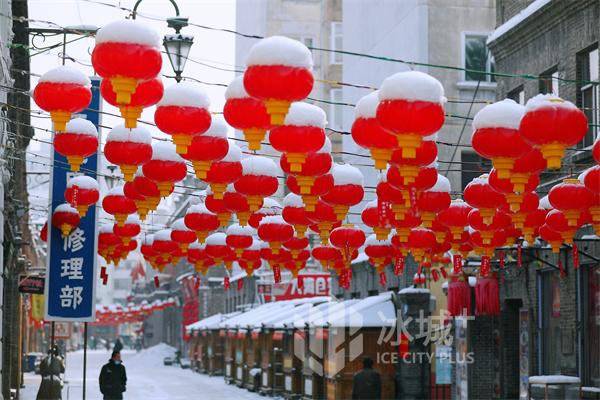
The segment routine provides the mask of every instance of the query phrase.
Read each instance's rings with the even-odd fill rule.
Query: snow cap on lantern
[[[281,215],[274,215],[272,216],[265,216],[261,221],[258,228],[258,235],[263,241],[268,243],[273,253],[274,254],[278,254],[283,243],[286,242],[292,238],[294,234],[294,230],[292,226],[285,221]]]
[[[229,127],[221,115],[212,116],[210,127],[203,134],[194,136],[187,150],[186,154],[181,155],[186,159],[191,161],[195,172],[198,179],[205,179],[212,162],[220,160],[226,156],[229,149],[228,133]]]
[[[260,156],[251,156],[241,160],[242,168],[242,175],[234,184],[235,190],[248,197],[248,203],[250,207],[250,212],[254,212],[260,208],[263,198],[273,195],[278,190],[278,183],[277,174],[279,169],[273,160]]]
[[[173,191],[174,183],[183,180],[187,173],[187,168],[185,162],[176,152],[174,144],[164,141],[155,141],[152,145],[152,159],[142,166],[143,172],[146,177],[156,182],[160,192],[161,197],[166,197]]]
[[[211,116],[209,111],[210,101],[208,96],[203,88],[197,84],[192,82],[181,82],[168,87],[165,91],[163,97],[157,106],[154,116],[157,127],[162,131],[172,136],[173,143],[176,145],[176,150],[178,154],[186,154],[194,136],[203,133],[210,127],[211,121]]]
[[[119,166],[124,176],[126,182],[132,181],[139,166],[144,164],[152,158],[152,137],[150,131],[142,127],[132,128],[126,128],[123,124],[113,127],[107,136],[104,148],[104,155],[108,161]]]
[[[75,227],[79,225],[80,219],[79,215],[76,209],[65,203],[58,206],[55,209],[52,216],[52,225],[59,229],[64,237],[68,236]]]
[[[197,237],[195,232],[186,226],[184,218],[180,218],[171,223],[171,239],[177,243],[182,251],[185,253],[189,247],[190,244],[196,241]]]
[[[312,222],[308,217],[302,197],[294,193],[288,193],[283,200],[283,205],[282,216],[286,222],[294,226],[296,233],[299,238],[303,238],[308,227]]]
[[[109,190],[102,201],[102,209],[109,214],[113,215],[119,226],[123,226],[128,215],[135,213],[137,209],[134,201],[125,196],[123,186],[118,186]]]
[[[242,153],[240,148],[236,144],[229,140],[227,154],[221,160],[211,163],[204,179],[210,186],[215,199],[219,200],[223,199],[223,195],[228,185],[237,181],[242,176],[243,168],[241,161],[241,157]]]
[[[364,232],[360,229],[351,224],[345,224],[332,230],[329,239],[332,245],[338,248],[342,253],[342,257],[345,263],[349,265],[354,251],[362,246],[366,240]]]
[[[578,221],[582,213],[594,205],[595,201],[594,194],[578,179],[565,179],[562,183],[558,184],[551,188],[548,195],[548,199],[551,205],[558,210],[563,211],[568,221],[569,226],[574,228],[578,226]]]
[[[238,258],[241,257],[244,250],[245,249],[251,246],[254,240],[253,238],[257,233],[255,229],[249,226],[242,226],[239,224],[232,224],[227,228],[226,232],[226,243],[232,248],[233,248]]]
[[[48,71],[41,76],[33,92],[33,98],[37,105],[43,110],[49,112],[56,132],[64,131],[67,123],[71,118],[71,114],[79,112],[83,110],[90,104],[92,96],[91,91],[91,82],[85,74],[71,66],[63,65]]]
[[[81,118],[75,118],[67,123],[62,131],[57,131],[54,137],[54,149],[60,154],[66,157],[72,172],[78,172],[85,159],[97,152],[98,144],[98,131],[91,121]]]
[[[273,215],[281,215],[283,206],[277,201],[272,198],[268,197],[263,200],[263,204],[260,209],[255,212],[250,216],[248,221],[249,225],[256,229],[258,228],[260,222],[264,216]]]
[[[497,209],[499,209],[505,202],[504,196],[496,191],[489,183],[489,174],[482,174],[482,175],[473,179],[464,189],[464,199],[470,206],[479,209],[486,223],[490,223]]]
[[[78,210],[80,217],[84,217],[89,207],[94,204],[99,200],[99,187],[98,183],[94,178],[83,175],[72,177],[67,183],[67,186],[64,194],[65,198],[70,205]]]
[[[246,62],[247,68],[244,74],[244,86],[249,95],[264,101],[271,120],[271,125],[279,125],[283,124],[291,102],[299,101],[307,97],[312,89],[314,80],[311,70],[313,66],[312,53],[305,45],[296,40],[280,36],[272,36],[263,39],[251,47]]]
[[[365,248],[364,249],[366,255],[371,259],[377,270],[381,273],[393,255],[394,250],[392,244],[391,239],[388,237],[382,240],[378,240],[375,234],[372,234],[367,237],[364,244]]]
[[[325,201],[333,206],[338,220],[342,221],[346,216],[350,207],[360,203],[364,196],[364,177],[361,171],[357,168],[349,164],[334,164],[331,171],[333,177],[334,185],[322,198]]]
[[[220,222],[217,214],[209,210],[204,203],[199,203],[189,207],[184,218],[185,224],[188,228],[196,232],[197,238],[200,243],[203,243],[211,231],[217,230],[220,225]]]

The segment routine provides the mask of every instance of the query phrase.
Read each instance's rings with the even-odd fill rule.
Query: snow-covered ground
[[[183,370],[178,366],[162,366],[162,359],[166,356],[171,356],[175,353],[167,346],[162,344],[145,350],[139,353],[123,350],[122,357],[127,373],[127,390],[124,394],[124,399],[129,400],[163,399],[174,400],[194,398],[208,400],[234,399],[239,400],[254,400],[264,398],[258,395],[225,383],[222,377],[210,377],[187,370]],[[82,381],[83,351],[68,353],[66,363],[66,381],[63,391],[63,400],[82,399]],[[87,366],[87,400],[101,400],[102,396],[99,390],[98,379],[102,365],[107,362],[110,354],[104,350],[88,351]],[[40,380],[40,376],[27,373],[25,377],[25,389],[21,389],[21,399],[28,400],[35,400]]]

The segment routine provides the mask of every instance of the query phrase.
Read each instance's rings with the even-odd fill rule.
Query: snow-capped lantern
[[[140,212],[140,218],[145,213],[156,209],[159,204],[161,195],[157,183],[145,176],[142,170],[138,170],[132,182],[135,190],[144,197],[142,210],[138,205],[138,212]],[[127,182],[124,188],[124,192],[127,197]]]
[[[113,229],[113,233],[120,237],[122,241],[125,245],[129,245],[130,241],[141,232],[140,220],[137,216],[132,214],[128,216],[123,225],[119,226],[118,224],[114,224]]]
[[[236,191],[233,187],[233,185],[229,185],[226,191],[223,196],[223,202],[226,209],[230,214],[235,214],[241,226],[245,226],[247,225],[251,214],[248,199],[246,196]]]
[[[235,256],[234,252],[231,249],[226,242],[226,234],[222,232],[217,232],[210,235],[206,238],[205,245],[205,249],[208,256],[214,259],[217,264],[223,263],[227,269],[231,268],[232,261]]]
[[[291,173],[300,172],[306,160],[307,154],[315,152],[322,148],[325,142],[325,137],[326,115],[322,109],[311,104],[301,102],[297,102],[292,104],[285,118],[283,125],[273,127],[269,133],[269,140],[272,147],[286,155],[286,160],[289,164]]]
[[[258,151],[261,147],[261,143],[265,137],[267,131],[271,127],[269,114],[263,101],[249,96],[244,87],[243,76],[238,76],[229,85],[225,93],[226,101],[223,110],[223,115],[226,121],[233,127],[242,131],[245,139],[248,143],[248,149],[252,151]]]
[[[474,150],[481,156],[491,160],[494,167],[498,172],[499,179],[508,179],[516,159],[523,156],[531,150],[531,146],[524,140],[519,131],[519,125],[524,114],[526,108],[509,98],[486,106],[475,115],[473,122],[474,131],[471,140]]]
[[[78,210],[80,217],[84,217],[89,207],[95,204],[99,199],[99,187],[98,183],[94,178],[82,175],[71,178],[67,183],[67,186],[64,195],[65,199],[70,205]]]
[[[237,181],[242,175],[243,169],[241,161],[241,149],[235,144],[229,141],[227,154],[221,160],[212,162],[204,180],[208,183],[215,199],[219,200],[223,199],[223,195],[228,185]]]
[[[144,164],[142,168],[144,175],[148,178],[156,182],[160,192],[161,197],[165,197],[174,191],[174,184],[184,179],[187,174],[187,168],[184,160],[176,153],[174,145],[168,142],[162,141],[157,141],[152,144],[152,156],[151,160]]]
[[[237,260],[240,264],[246,271],[250,277],[256,269],[260,268],[262,262],[261,257],[262,241],[253,238],[251,245],[243,249],[240,260]]]
[[[156,232],[153,237],[153,241],[152,246],[155,251],[160,255],[164,257],[168,257],[177,250],[179,249],[178,244],[172,240],[171,235],[171,229],[163,229]]]
[[[358,168],[354,167],[349,164],[335,164],[332,168],[331,172],[334,182],[333,187],[321,198],[326,202],[332,205],[339,222],[345,219],[350,207],[359,204],[362,200],[364,196],[364,179],[363,175]]]
[[[263,217],[270,215],[281,215],[283,208],[280,203],[275,200],[271,198],[266,198],[263,200],[263,204],[261,208],[250,215],[248,222],[249,225],[256,229],[257,229]]]
[[[171,239],[177,243],[180,249],[183,253],[187,253],[190,244],[196,241],[197,237],[196,233],[186,225],[184,218],[180,218],[171,223]]]
[[[594,194],[578,179],[566,179],[561,183],[554,186],[549,192],[548,199],[551,205],[558,210],[563,211],[570,227],[578,227],[578,221],[582,213],[588,210],[595,202]]]
[[[313,247],[311,252],[313,257],[318,261],[319,261],[324,269],[332,269],[334,265],[337,260],[341,260],[342,256],[340,250],[334,247],[327,245],[317,245]]]
[[[402,155],[402,148],[398,148],[392,153],[390,162],[398,172],[405,185],[411,185],[417,178],[421,168],[430,165],[436,161],[438,152],[437,145],[437,133],[423,138],[420,146],[416,149],[415,156],[411,158],[407,158]]]
[[[410,207],[410,201],[407,202],[405,198],[406,192],[404,192],[387,182],[387,176],[384,171],[380,176],[376,188],[377,199],[381,204],[382,212],[388,211],[383,208],[387,202],[390,206],[392,212],[388,215],[383,215],[390,223],[394,220],[400,220],[404,218],[404,215]]]
[[[416,150],[421,144],[423,136],[432,135],[442,127],[444,120],[444,112],[443,105],[445,100],[443,87],[438,80],[424,73],[415,71],[397,73],[385,79],[382,84],[379,91],[379,102],[376,115],[377,119],[382,126],[396,135],[404,158],[415,158]]]
[[[246,62],[247,68],[243,77],[244,88],[251,97],[264,101],[267,111],[271,118],[271,125],[282,125],[291,103],[305,99],[311,92],[314,81],[312,73],[313,62],[311,51],[301,42],[281,36],[272,36],[263,39],[251,47]]]
[[[281,215],[286,222],[293,225],[296,233],[299,238],[303,238],[308,227],[312,222],[308,217],[305,207],[301,197],[293,193],[289,193],[283,200],[283,209]]]
[[[406,243],[408,243],[408,240],[411,230],[421,225],[422,221],[420,217],[412,210],[407,211],[402,220],[398,220],[393,224],[395,232],[395,234],[392,238],[392,243],[401,250],[401,253],[406,257]]]
[[[43,74],[40,78],[33,92],[33,98],[37,105],[43,110],[49,112],[52,120],[55,132],[60,132],[64,131],[67,123],[70,120],[73,113],[77,113],[83,110],[90,104],[92,96],[91,89],[91,82],[85,74],[78,70],[70,66],[59,66]]]
[[[203,180],[205,179],[212,162],[223,159],[227,154],[229,149],[228,134],[228,128],[222,116],[218,115],[212,118],[210,127],[203,134],[194,136],[186,153],[181,155],[185,159],[191,161],[197,178]]]
[[[296,194],[301,195],[307,211],[314,211],[316,205],[319,198],[329,192],[333,188],[334,182],[333,176],[329,173],[317,177],[308,183],[308,181],[302,181],[301,176],[288,175],[286,181],[286,185],[291,192]],[[302,183],[308,185],[309,191],[308,193],[303,193],[305,186],[301,186]]]
[[[401,198],[404,204],[396,197],[393,201],[393,207],[398,219],[398,214],[401,215],[416,204],[420,192],[430,189],[434,186],[438,179],[437,162],[427,166],[419,168],[417,175],[412,183],[407,183],[407,180],[402,176],[398,167],[393,165],[389,168],[385,177],[389,184],[401,191]]]
[[[91,58],[94,69],[98,75],[111,81],[111,85],[116,95],[116,103],[123,105],[131,104],[131,97],[136,91],[139,82],[154,78],[159,74],[162,66],[162,57],[160,51],[160,37],[154,30],[133,19],[123,19],[107,24],[96,33],[95,40],[95,45]]]
[[[410,230],[407,244],[411,254],[417,263],[422,263],[427,253],[428,253],[435,247],[436,241],[435,235],[432,230],[424,228],[414,228]]]
[[[295,176],[295,179],[300,189],[300,195],[309,195],[316,178],[325,175],[330,171],[332,166],[331,147],[331,142],[326,136],[323,146],[315,152],[306,154],[306,158],[299,171],[293,171],[292,166],[285,153],[280,157],[280,165],[282,169],[286,174]]]
[[[110,79],[103,79],[100,86],[100,92],[103,98],[110,104],[119,108],[122,117],[125,121],[124,126],[127,128],[137,128],[137,119],[139,119],[144,108],[150,107],[160,101],[163,96],[164,88],[160,77],[154,78],[138,82],[136,89],[132,96],[128,104],[120,104],[117,100],[117,95],[114,90]]]
[[[443,225],[449,228],[454,240],[460,240],[465,229],[468,224],[468,216],[472,208],[466,202],[461,199],[456,199],[451,201],[450,207],[438,214],[438,221]]]
[[[518,229],[522,229],[524,220],[528,214],[538,209],[539,207],[539,198],[535,192],[526,192],[522,197],[519,203],[515,209],[511,208],[508,203],[500,209],[505,212],[511,212],[511,217],[513,225]]]
[[[496,248],[504,246],[506,242],[507,237],[505,231],[502,230],[494,231],[490,241],[489,242],[484,239],[480,231],[474,230],[470,234],[470,241],[472,245],[475,252],[480,255],[485,255],[489,257],[493,255]]]
[[[312,211],[307,210],[308,217],[316,226],[316,230],[320,237],[322,243],[327,245],[329,238],[330,232],[339,222],[333,206],[319,199]],[[313,229],[312,225],[310,229]]]
[[[244,250],[252,245],[254,240],[253,238],[256,234],[256,230],[249,226],[242,226],[239,224],[232,224],[227,228],[226,232],[226,241],[227,245],[233,249],[237,257],[240,258]]]
[[[139,217],[142,221],[145,219],[149,211],[149,209],[147,205],[147,201],[145,196],[136,190],[136,189],[134,184],[132,180],[131,182],[126,182],[123,187],[125,196],[130,199],[133,200],[136,206]]]
[[[208,96],[202,88],[195,83],[187,82],[181,82],[171,86],[165,90],[163,98],[158,104],[154,115],[154,119],[157,126],[161,131],[172,136],[172,140],[176,147],[177,153],[181,155],[186,154],[194,136],[204,133],[211,126],[211,115],[209,111],[210,101]]]
[[[226,208],[225,204],[224,199],[216,199],[210,187],[206,189],[205,205],[207,209],[217,215],[221,227],[227,226],[231,217],[231,212]]]
[[[117,186],[108,191],[102,201],[102,209],[109,214],[113,215],[119,226],[123,226],[128,215],[135,213],[137,209],[134,201],[125,196],[123,186]]]
[[[92,122],[82,118],[76,118],[69,121],[61,131],[57,131],[54,137],[53,144],[56,152],[67,158],[71,171],[75,172],[79,171],[86,158],[96,153],[98,146],[98,133],[96,128]]]
[[[152,147],[152,137],[150,132],[146,129],[142,127],[132,128],[126,128],[123,124],[113,128],[107,136],[104,148],[104,154],[106,158],[110,163],[118,165],[124,176],[126,182],[132,181],[136,172],[138,167],[148,162],[152,157],[153,152]]]
[[[438,175],[436,184],[431,189],[421,192],[418,197],[417,204],[418,209],[425,228],[430,228],[438,213],[447,209],[450,205],[451,200],[450,193],[451,189],[449,180],[445,177],[439,174]]]
[[[552,94],[540,94],[528,100],[525,107],[525,113],[521,121],[519,128],[522,137],[534,147],[539,148],[550,169],[559,169],[561,165],[561,160],[567,147],[575,145],[584,137],[588,130],[588,121],[584,113],[572,103]]]
[[[51,221],[53,226],[57,228],[61,231],[63,237],[68,236],[73,229],[79,225],[80,221],[80,217],[78,211],[66,203],[60,205],[56,207],[52,215]]]
[[[389,263],[391,258],[393,257],[394,251],[391,241],[388,237],[383,240],[378,240],[374,234],[367,237],[365,242],[365,246],[364,250],[366,255],[369,257],[379,273],[385,272],[384,271],[385,266]]]
[[[522,193],[525,191],[525,187],[529,181],[532,175],[538,175],[546,168],[547,164],[546,160],[544,159],[540,150],[534,148],[523,156],[515,160],[509,179],[513,186],[513,193]]]
[[[563,241],[562,234],[550,228],[547,224],[543,224],[539,229],[539,237],[543,240],[550,244],[553,253],[558,254],[562,245]]]
[[[361,213],[361,219],[364,224],[372,228],[376,236],[377,240],[383,240],[389,235],[390,231],[389,222],[389,218],[385,214],[385,210],[383,207],[379,207],[378,200],[373,200],[365,205],[365,206]]]
[[[293,259],[297,258],[301,251],[305,250],[309,245],[309,239],[305,237],[299,238],[301,237],[292,237],[291,239],[283,243],[283,247],[288,250],[289,250],[291,255]]]
[[[468,224],[474,229],[479,231],[485,245],[489,245],[493,237],[495,231],[502,230],[508,228],[511,223],[511,219],[509,215],[501,211],[497,211],[490,222],[485,222],[479,209],[472,209],[468,216]]]
[[[371,157],[374,161],[376,170],[384,170],[391,159],[393,149],[397,148],[398,142],[395,136],[390,132],[382,127],[376,119],[376,112],[379,102],[378,91],[375,91],[359,99],[355,108],[355,118],[351,130],[353,140],[361,147],[370,151]]]
[[[340,250],[344,261],[348,267],[352,258],[352,254],[365,243],[366,238],[364,232],[360,229],[351,224],[345,224],[332,230],[329,236],[329,240],[333,246]]]
[[[292,238],[294,234],[294,230],[292,226],[285,221],[282,216],[277,215],[273,216],[267,216],[262,219],[257,230],[259,236],[261,240],[268,243],[270,248],[274,254],[278,254],[283,243],[286,242]]]
[[[277,173],[279,169],[271,159],[260,156],[251,156],[241,161],[242,167],[242,176],[234,182],[234,187],[236,191],[246,196],[248,200],[249,207],[249,211],[253,212],[258,210],[262,204],[264,198],[272,195],[278,190],[278,184]]]
[[[523,201],[525,193],[534,191],[537,187],[540,180],[538,175],[530,175],[528,181],[524,186],[524,191],[519,193],[514,193],[514,187],[510,180],[500,178],[499,171],[494,168],[490,171],[489,178],[489,183],[492,188],[506,197],[506,201],[510,207],[511,211],[516,212]]]
[[[220,224],[218,216],[207,208],[204,203],[199,203],[189,207],[184,218],[185,226],[195,232],[199,243],[204,243],[209,234],[219,228]]]
[[[565,243],[572,245],[576,232],[581,226],[590,222],[591,216],[587,211],[581,214],[579,218],[575,222],[573,226],[566,213],[560,210],[554,209],[547,213],[545,220],[546,225],[553,230],[560,233]]]
[[[463,193],[464,199],[471,207],[479,209],[485,223],[490,223],[497,209],[498,209],[504,204],[505,200],[504,196],[493,188],[489,183],[489,174],[485,174],[473,179],[465,188]]]

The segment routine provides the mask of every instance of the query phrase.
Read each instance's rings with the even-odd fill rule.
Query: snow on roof
[[[153,240],[156,241],[171,241],[171,236],[172,230],[170,229],[162,229],[155,233],[154,236]]]
[[[108,191],[105,197],[108,196],[125,196],[124,193],[124,187],[125,186],[121,185],[113,188]]]
[[[520,24],[531,16],[536,12],[549,3],[553,0],[535,0],[528,6],[503,24],[498,27],[488,36],[487,40],[487,44],[489,44],[502,36]]]
[[[185,225],[184,218],[180,218],[176,220],[171,224],[171,229],[174,231],[192,231]]]
[[[445,103],[444,90],[440,82],[435,78],[425,73],[418,71],[407,71],[394,74],[386,78],[383,82],[379,90],[379,100],[396,100],[400,99],[405,100],[433,102],[441,104]]]
[[[183,81],[172,85],[165,89],[163,96],[159,103],[158,102],[157,107],[164,106],[175,106],[190,107],[206,109],[210,108],[210,100],[208,95],[206,92],[198,83],[186,81]]]
[[[296,40],[281,36],[273,36],[262,39],[251,47],[246,62],[246,66],[259,65],[278,65],[307,68],[312,70],[313,64],[311,51],[303,44]]]
[[[364,182],[364,177],[361,171],[357,168],[348,164],[334,164],[331,169],[331,173],[333,176],[334,181],[334,185],[346,185],[350,184],[363,186]]]
[[[280,318],[271,325],[275,329],[281,329],[296,326],[296,323],[300,324],[304,324],[305,322],[312,314],[322,312],[323,309],[328,308],[332,298],[326,297],[318,297],[318,302],[301,304],[295,308],[291,314],[284,318]]]
[[[402,289],[397,293],[402,294],[430,294],[430,290],[426,288],[419,288],[411,287],[407,287]]]
[[[305,206],[301,196],[291,192],[285,196],[283,202],[283,206],[285,207],[300,208],[304,208]]]
[[[537,110],[541,108],[553,108],[557,109],[559,108],[571,110],[578,110],[577,106],[572,103],[557,96],[553,94],[538,94],[528,100],[525,106],[525,113],[531,112]]]
[[[250,97],[246,91],[243,82],[244,75],[239,75],[231,81],[227,88],[225,92],[225,100],[233,99],[237,99],[246,98]]]
[[[206,245],[226,245],[226,237],[225,233],[221,232],[215,232],[207,237],[205,241]]]
[[[181,157],[176,151],[176,146],[172,142],[162,141],[155,141],[152,145],[152,149],[153,153],[152,156],[152,160],[171,161],[175,161],[183,163],[185,162]]]
[[[97,137],[98,133],[96,128],[94,124],[90,121],[86,119],[82,118],[75,118],[67,122],[66,126],[65,131],[60,133],[74,133]]]
[[[355,118],[376,118],[376,111],[379,104],[379,91],[373,91],[367,95],[360,98],[355,107]]]
[[[351,261],[352,266],[353,265],[368,261],[369,257],[362,251],[360,251],[358,255],[355,259]]]
[[[69,204],[68,203],[64,203],[57,206],[54,211],[55,213],[58,212],[77,213],[79,212]],[[112,231],[112,224],[111,226],[111,233]]]
[[[325,326],[324,323],[328,317],[341,309],[359,301],[358,299],[349,299],[351,300],[339,301],[333,301],[321,304],[314,308],[312,312],[304,318],[293,321],[293,326],[296,328],[315,327],[321,327]]]
[[[363,328],[370,327],[395,326],[396,322],[396,310],[394,305],[391,300],[391,292],[387,292],[376,296],[367,297],[355,303],[351,303],[331,314],[323,321],[315,321],[315,326],[323,322],[323,326],[336,327],[352,327]]]
[[[432,188],[431,188],[426,191],[433,192],[439,192],[450,193],[451,191],[451,185],[448,179],[439,173],[437,176],[437,180],[435,184]]]
[[[327,123],[325,112],[320,107],[304,102],[295,102],[291,104],[288,112],[285,117],[284,125],[299,126],[307,126],[318,127],[324,129]]]
[[[83,85],[91,88],[91,81],[84,73],[77,69],[69,65],[62,65],[64,66],[59,66],[52,69],[43,74],[39,79],[39,82],[66,83],[71,83]]]
[[[581,382],[580,378],[575,376],[557,375],[543,375],[539,376],[529,376],[529,384],[546,384],[559,383],[563,384],[570,383],[577,384]]]
[[[518,129],[522,118],[525,111],[525,107],[511,99],[505,99],[483,107],[475,116],[472,124],[474,129],[491,128],[501,128]]]
[[[278,168],[274,161],[268,158],[261,156],[251,156],[242,160],[241,162],[243,170],[243,175],[265,176],[272,177],[277,177]]]
[[[228,137],[228,132],[229,128],[227,123],[222,115],[217,114],[211,117],[211,124],[208,130],[201,135],[205,136],[226,138]]]
[[[119,142],[131,142],[147,144],[152,144],[152,136],[149,130],[139,125],[135,128],[126,128],[122,123],[112,128],[108,134],[106,138],[106,142],[114,141]]]
[[[240,147],[238,146],[230,140],[228,141],[229,145],[228,151],[226,155],[221,161],[228,162],[240,162],[242,153]]]
[[[207,209],[206,204],[202,202],[196,204],[189,207],[186,213],[187,214],[204,214],[217,215],[211,211]]]
[[[226,230],[226,235],[250,236],[252,236],[256,235],[256,231],[253,227],[249,226],[241,226],[240,224],[236,223],[235,224],[231,224]]]
[[[205,330],[218,329],[221,323],[225,321],[241,314],[240,310],[232,313],[225,314],[219,313],[205,318],[192,324],[186,326],[186,331],[190,332],[194,330]]]
[[[82,189],[92,189],[99,190],[99,185],[97,181],[93,178],[88,176],[83,175],[79,175],[74,177],[69,180],[67,184],[67,188],[75,186]]]
[[[99,29],[96,35],[95,40],[96,44],[109,42],[116,43],[127,43],[140,44],[156,48],[160,48],[160,37],[155,30],[137,20],[131,19],[121,19],[110,23]]]
[[[219,328],[234,329],[242,326],[246,327],[249,321],[251,321],[257,317],[267,312],[272,311],[275,307],[279,307],[281,302],[276,302],[272,303],[266,303],[258,306],[220,323]]]

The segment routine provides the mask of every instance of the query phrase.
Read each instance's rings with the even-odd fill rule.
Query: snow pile
[[[540,208],[545,210],[549,210],[553,208],[549,201],[548,195],[546,195],[540,199],[539,202],[539,206]]]
[[[267,197],[268,198],[264,198],[262,207],[257,211],[258,214],[269,215],[277,215],[281,213],[282,207],[280,203],[275,200],[271,198]]]
[[[525,113],[531,112],[537,110],[541,108],[560,108],[568,110],[579,110],[574,104],[559,97],[553,94],[538,94],[527,101],[525,108]]]
[[[135,354],[129,358],[128,363],[132,365],[142,365],[146,367],[158,367],[163,368],[163,359],[167,357],[172,357],[175,355],[176,349],[164,343],[159,344],[143,350],[139,353]]]
[[[262,218],[260,223],[259,226],[268,225],[268,224],[279,225],[289,225],[285,221],[282,216],[278,215],[274,215],[270,216],[266,216]]]
[[[124,193],[124,186],[116,186],[108,191],[106,195],[106,197],[111,196],[125,196]]]
[[[580,378],[575,376],[557,375],[543,375],[539,376],[529,376],[529,384],[566,384],[578,384],[581,382]]]
[[[221,245],[226,246],[226,234],[222,232],[217,232],[208,236],[205,241],[206,245]]]
[[[201,135],[204,136],[216,137],[227,138],[228,136],[228,129],[229,131],[228,125],[225,121],[222,115],[216,115],[211,117],[211,124],[208,130]]]
[[[114,225],[112,224],[105,223],[105,224],[100,225],[98,231],[99,234],[106,233],[113,233],[113,229]],[[58,211],[58,206],[57,209]],[[144,244],[146,243],[141,243]]]
[[[450,206],[454,208],[466,208],[471,209],[471,207],[462,199],[455,199],[451,201],[451,205]]]
[[[304,208],[305,206],[304,201],[303,203],[302,197],[294,193],[290,193],[285,196],[285,197],[283,201],[283,206],[285,207],[300,208]]]
[[[225,95],[225,100],[234,99],[241,99],[250,97],[246,91],[243,82],[244,76],[240,75],[233,80],[229,85],[226,90]]]
[[[226,155],[221,161],[226,162],[240,162],[242,153],[240,148],[236,144],[231,141],[229,141],[229,146],[228,151]]]
[[[361,98],[360,98],[355,107],[355,118],[376,118],[376,111],[379,104],[379,91],[375,91]]]
[[[359,169],[348,164],[334,164],[332,168],[331,173],[333,176],[335,186],[344,185],[358,185],[363,186],[364,180],[363,175]]]
[[[182,231],[191,232],[191,230],[186,226],[184,222],[184,218],[179,218],[171,224],[171,229],[174,231]]]
[[[216,215],[207,208],[205,204],[205,203],[200,202],[202,203],[199,203],[189,207],[186,213],[187,214],[205,214]]]
[[[473,123],[474,129],[493,128],[499,128],[518,129],[526,108],[511,99],[504,99],[504,100],[488,105],[483,108],[474,116]]]
[[[332,150],[332,145],[330,139],[327,137],[325,137],[325,141],[322,147],[315,153],[326,153],[330,154]]]
[[[236,223],[231,225],[226,229],[226,235],[245,236],[252,236],[256,234],[256,230],[253,228],[249,226],[242,226]]]
[[[444,91],[443,87],[439,81],[430,75],[417,71],[409,71],[405,72],[400,72],[390,76],[383,81],[379,91],[379,100],[407,100],[432,102],[442,104],[446,102],[444,95]]]
[[[400,294],[429,294],[431,290],[424,288],[407,287],[397,292]],[[415,274],[415,278],[418,277],[418,274]],[[424,278],[424,274],[421,274],[421,277]]]
[[[152,144],[152,137],[150,131],[138,125],[138,127],[134,128],[126,128],[123,124],[113,127],[106,137],[106,142],[112,142],[110,141],[121,142],[130,142],[146,144]]]
[[[191,82],[183,81],[184,82],[177,83],[165,89],[163,97],[157,105],[157,107],[166,106],[173,106],[190,107],[208,109],[210,105],[210,101],[209,97],[203,88],[199,84]]]
[[[55,208],[54,212],[56,213],[58,212],[71,213],[78,214],[78,211],[70,205],[67,203],[63,203],[65,204],[61,204]],[[112,224],[111,226],[111,233],[112,231]]]
[[[381,240],[377,240],[376,235],[372,234],[367,237],[367,238],[365,242],[365,246],[391,246],[391,239],[388,237],[387,239]]]
[[[76,84],[83,85],[87,87],[91,87],[91,81],[84,73],[73,67],[68,65],[59,66],[48,71],[42,75],[39,79],[40,83],[44,82],[61,83],[71,83]]]
[[[326,114],[321,108],[311,104],[303,102],[293,102],[291,105],[284,121],[284,125],[295,126],[305,126],[318,127],[324,129],[326,125]]]
[[[194,249],[195,250],[205,250],[205,244],[202,244],[198,242],[194,242],[190,244],[189,243],[188,250]]]
[[[160,230],[154,234],[154,241],[171,241],[171,236],[172,230],[170,229],[162,229],[164,230]]]
[[[251,156],[244,159],[241,162],[243,170],[243,175],[246,176],[252,175],[255,176],[260,176],[277,177],[277,173],[278,169],[277,165],[271,159],[261,156]]]
[[[438,174],[436,183],[435,184],[432,188],[427,191],[432,192],[439,192],[450,193],[451,191],[451,186],[449,180],[445,177],[439,174]]]
[[[246,62],[247,66],[258,65],[277,65],[312,69],[313,65],[312,55],[309,49],[303,44],[296,40],[281,36],[272,36],[263,39],[251,47]]]
[[[128,225],[139,225],[142,223],[137,215],[138,214],[130,214],[126,219],[125,224]]]
[[[147,245],[151,246],[153,243],[154,239],[154,235],[152,234],[148,234],[144,236],[141,241],[141,245]]]
[[[97,137],[98,136],[98,132],[96,128],[92,122],[86,119],[82,118],[75,118],[66,123],[66,128],[64,133],[72,133],[85,135]]]
[[[67,184],[67,189],[75,186],[82,189],[99,190],[99,185],[97,181],[93,178],[85,175],[79,175],[81,176],[76,176],[70,179]]]
[[[181,157],[176,151],[176,147],[173,143],[165,141],[155,141],[152,145],[152,149],[153,153],[152,156],[152,160],[169,161],[179,162],[184,163],[184,161]]]
[[[473,184],[474,185],[485,185],[489,184],[489,174],[483,174],[475,178],[473,178],[469,185]]]
[[[489,44],[505,34],[506,33],[514,28],[528,18],[547,4],[553,0],[535,0],[525,8],[511,18],[503,24],[496,28],[496,30],[491,33],[486,42],[486,44]]]
[[[156,31],[149,27],[133,19],[120,19],[106,25],[97,31],[95,39],[96,44],[107,43],[127,43],[144,45],[159,49],[161,42],[160,37]]]

